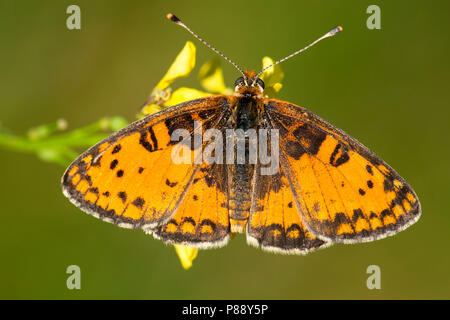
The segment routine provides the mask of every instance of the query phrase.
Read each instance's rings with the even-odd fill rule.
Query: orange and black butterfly
[[[417,221],[421,213],[420,203],[414,191],[391,167],[356,140],[306,109],[290,103],[264,97],[264,83],[255,72],[244,72],[227,58],[243,75],[235,82],[235,95],[218,95],[185,102],[146,117],[117,132],[86,151],[69,166],[62,179],[63,192],[73,203],[84,211],[104,220],[125,228],[139,228],[168,243],[204,248],[225,246],[232,233],[245,232],[249,244],[276,252],[301,254],[336,243],[353,243],[376,240],[397,233]],[[203,134],[210,129],[216,129],[226,139],[227,130],[267,129],[278,131],[278,141],[268,137],[267,145],[278,145],[278,170],[269,176],[261,173],[267,165],[258,159],[252,162],[247,160],[251,143],[245,142],[245,162],[210,163],[206,161],[187,163],[175,163],[171,157],[178,152],[181,144],[173,140],[173,133],[183,129],[194,141],[197,134]],[[209,147],[213,139],[187,145],[191,158]],[[342,28],[337,27],[307,47],[292,54],[288,58],[304,50],[320,40],[338,33]],[[168,18],[192,33],[177,17],[169,13]]]

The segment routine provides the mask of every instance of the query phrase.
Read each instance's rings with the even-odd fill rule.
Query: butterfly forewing
[[[63,192],[72,202],[83,210],[95,216],[123,227],[139,227],[149,230],[168,222],[182,203],[201,167],[190,163],[173,163],[172,150],[179,147],[178,141],[172,141],[172,133],[177,129],[183,129],[188,131],[193,141],[194,129],[194,121],[202,121],[203,125],[201,134],[209,127],[219,127],[226,111],[226,99],[220,95],[186,102],[149,116],[132,124],[107,138],[85,152],[70,165],[62,179]],[[195,147],[192,143],[189,149],[190,155],[193,160]],[[207,194],[206,190],[202,189],[202,195]]]

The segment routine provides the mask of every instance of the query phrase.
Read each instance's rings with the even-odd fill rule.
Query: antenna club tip
[[[343,30],[344,29],[340,26],[337,26],[335,27],[327,33],[326,37],[334,36],[335,35]]]
[[[167,19],[171,21],[176,23],[180,21],[180,19],[173,14],[172,13],[168,13],[166,16]]]

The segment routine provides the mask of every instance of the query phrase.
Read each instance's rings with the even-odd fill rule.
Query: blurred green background
[[[176,84],[198,87],[197,67],[215,55],[164,17],[167,12],[174,12],[203,37],[244,68],[259,69],[263,55],[280,58],[305,45],[336,25],[342,25],[345,31],[332,39],[328,39],[282,66],[286,75],[279,98],[304,106],[341,128],[365,144],[392,166],[413,186],[422,203],[423,215],[417,224],[391,238],[357,245],[339,245],[304,256],[285,256],[266,253],[246,245],[244,235],[236,236],[225,248],[200,252],[191,270],[183,270],[173,248],[139,231],[122,229],[82,213],[61,194],[60,181],[64,169],[54,164],[42,162],[33,155],[16,153],[0,149],[1,206],[0,239],[0,298],[46,298],[229,299],[384,299],[450,298],[449,127],[449,74],[448,1],[233,1],[21,1],[3,0],[0,4],[0,97],[0,122],[16,134],[23,134],[31,127],[65,117],[71,129],[89,124],[104,116],[122,116],[131,121],[186,40],[192,40],[197,46],[197,66],[192,75]],[[81,266],[82,290],[66,289],[66,267],[73,264]],[[74,3],[81,7],[81,30],[66,29],[66,7]],[[381,30],[368,30],[366,7],[377,3],[381,9]],[[381,290],[368,290],[366,268],[374,264],[381,267]],[[230,65],[223,63],[225,77],[229,87],[239,75]]]

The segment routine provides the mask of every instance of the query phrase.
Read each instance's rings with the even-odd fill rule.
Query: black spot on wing
[[[122,191],[118,193],[118,197],[122,200],[123,203],[125,203],[127,199],[127,195],[126,192]]]
[[[158,142],[152,127],[150,127],[141,132],[140,133],[140,137],[139,142],[147,151],[152,152],[158,150]]]
[[[182,116],[184,117],[175,117],[166,119],[165,122],[164,122],[168,131],[169,136],[173,137],[172,136],[173,132],[178,129],[184,129],[188,131],[189,132],[193,132],[194,130],[194,121],[191,115],[190,114],[186,114]],[[180,141],[173,141],[171,140],[168,144],[171,145],[176,144]]]
[[[115,169],[118,163],[118,160],[117,159],[113,159],[115,160],[111,161],[110,165],[110,169],[112,170]]]
[[[87,181],[90,186],[92,185],[92,179],[90,175],[86,174],[82,176],[84,177],[83,178]]]
[[[95,194],[98,194],[99,192],[97,187],[91,187],[90,189],[89,187],[89,192],[91,192]]]
[[[325,133],[310,125],[306,123],[297,127],[293,132],[294,136],[300,144],[301,144],[308,154],[312,155],[316,155],[326,137]]]
[[[113,154],[117,153],[121,150],[121,146],[122,145],[118,144],[113,148],[112,153]]]
[[[356,223],[358,219],[363,218],[361,219],[365,219],[365,218],[361,209],[355,209],[353,212],[352,220],[354,224],[355,223]]]
[[[166,185],[167,185],[172,188],[173,187],[174,187],[179,183],[177,182],[170,182],[169,179],[166,179]]]
[[[288,140],[285,145],[285,150],[288,155],[296,160],[299,160],[301,156],[305,153],[305,151],[301,144],[296,141],[294,141]]]
[[[345,146],[340,143],[338,143],[335,148],[330,157],[330,164],[335,167],[337,167],[345,163],[349,160],[348,150],[346,146]]]
[[[145,203],[145,200],[143,198],[139,197],[137,197],[132,203],[132,205],[136,206],[138,208],[142,209]]]
[[[327,232],[328,233],[337,234],[338,231],[341,226],[341,225],[346,224],[352,225],[351,222],[343,212],[339,212],[335,214],[334,220],[329,220],[317,221],[313,222],[313,226],[319,230],[323,230]]]
[[[333,223],[337,225],[338,226],[343,225],[341,224],[347,223],[349,222],[347,218],[344,213],[340,212],[338,213],[336,213]]]
[[[215,223],[209,219],[204,219],[204,221],[203,219],[199,225],[200,227],[204,225],[207,225],[211,227],[214,233],[217,227],[216,223]]]
[[[384,209],[386,210],[381,211],[380,216],[382,218],[386,217],[387,216],[394,216],[393,212],[389,209]]]
[[[193,225],[194,227],[196,224],[195,220],[191,217],[184,217],[182,222],[181,225],[186,224],[184,223],[189,223]]]
[[[216,183],[216,181],[215,181],[213,176],[209,173],[207,173],[204,177],[205,182],[208,187],[213,187]]]

